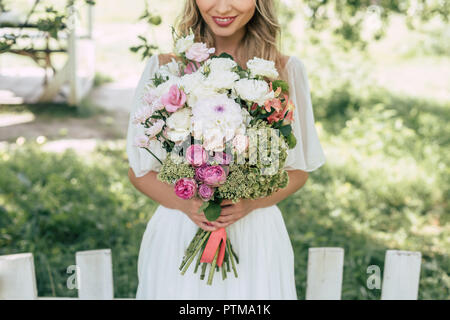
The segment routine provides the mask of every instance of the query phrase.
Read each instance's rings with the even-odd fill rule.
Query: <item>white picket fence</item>
[[[41,300],[56,299],[92,299],[105,300],[114,299],[111,249],[103,250],[82,251],[76,253],[76,276],[78,287],[78,298],[68,298],[38,297],[33,256],[32,253],[26,253],[0,256],[0,299],[37,299]],[[323,248],[310,248],[308,254],[307,281],[306,300],[341,300],[344,260],[344,248],[323,247]],[[393,250],[386,250],[383,281],[381,288],[381,300],[416,300],[418,296],[421,260],[421,253],[417,252]]]

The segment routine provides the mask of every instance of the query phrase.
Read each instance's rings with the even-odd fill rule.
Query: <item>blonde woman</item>
[[[127,141],[127,151],[130,165],[129,176],[131,182],[142,193],[160,204],[148,224],[141,243],[138,262],[138,279],[137,299],[297,299],[294,272],[294,256],[292,247],[282,215],[276,204],[301,188],[307,180],[308,173],[325,164],[325,157],[316,132],[307,76],[303,62],[296,56],[286,57],[279,52],[277,45],[280,29],[276,17],[272,0],[186,0],[184,10],[177,23],[178,34],[187,34],[190,28],[195,32],[196,42],[204,42],[210,47],[216,47],[216,55],[227,51],[244,69],[248,60],[257,57],[275,61],[281,77],[290,84],[290,96],[295,104],[293,130],[298,141],[297,146],[289,151],[286,165],[289,175],[289,183],[287,187],[265,198],[254,200],[242,200],[235,204],[223,203],[222,215],[215,222],[209,223],[203,214],[196,213],[202,203],[200,199],[182,200],[175,195],[172,186],[158,181],[156,176],[161,165],[143,149],[133,146],[133,139],[136,133],[130,117]],[[212,287],[191,271],[181,276],[178,267],[187,246],[198,228],[210,231],[225,227],[240,260],[238,266],[239,277],[230,276],[224,282],[219,273],[215,273]],[[145,83],[151,78],[159,65],[170,62],[172,54],[153,55],[148,61],[135,93],[131,114],[140,107]],[[166,154],[160,145],[155,140],[152,149],[161,159]]]

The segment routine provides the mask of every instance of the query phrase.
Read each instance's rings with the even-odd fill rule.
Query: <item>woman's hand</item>
[[[180,199],[180,206],[179,210],[183,212],[198,226],[202,229],[206,231],[214,231],[219,228],[215,226],[209,221],[207,219],[203,212],[199,213],[197,212],[202,205],[204,201],[199,198],[193,198],[188,200],[184,200]]]
[[[234,223],[248,214],[257,208],[256,201],[251,199],[242,199],[235,203],[230,200],[223,200],[221,204],[222,209],[220,217],[216,221],[212,222],[212,225],[218,228],[225,228],[230,225]]]

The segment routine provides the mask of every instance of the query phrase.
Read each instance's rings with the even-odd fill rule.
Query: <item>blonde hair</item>
[[[282,79],[287,80],[287,77],[283,57],[278,48],[281,33],[281,29],[276,14],[273,0],[255,0],[256,6],[255,13],[246,26],[246,33],[239,46],[235,58],[245,70],[247,60],[257,57],[269,60],[274,61]],[[210,47],[215,47],[215,39],[214,35],[202,17],[195,0],[186,0],[183,11],[176,21],[176,30],[179,35],[187,35],[191,27],[195,37],[195,41],[205,43]]]

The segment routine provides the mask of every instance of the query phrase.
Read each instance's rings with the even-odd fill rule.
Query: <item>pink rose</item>
[[[213,165],[215,166],[210,166],[205,168],[203,172],[204,179],[203,180],[205,184],[216,187],[222,184],[226,181],[226,173],[224,169],[219,165]]]
[[[186,151],[186,160],[192,165],[197,167],[202,165],[205,164],[208,158],[208,155],[201,145],[195,144],[189,146]]]
[[[184,73],[187,74],[191,74],[200,68],[200,64],[197,62],[192,62],[192,61],[188,63],[184,70]]]
[[[197,184],[195,180],[194,179],[186,178],[182,178],[177,181],[176,182],[174,188],[175,194],[179,197],[186,200],[191,198],[196,194],[197,188]]]
[[[184,105],[186,101],[186,95],[183,90],[179,89],[177,85],[172,85],[169,90],[169,92],[162,96],[161,99],[162,104],[164,104],[167,111],[170,112],[174,112],[176,111]]]
[[[205,165],[203,165],[201,166],[196,168],[195,171],[195,178],[198,182],[199,181],[203,182],[205,175],[204,177],[204,173],[205,169],[209,166]]]
[[[190,60],[195,60],[193,61],[201,62],[207,60],[209,57],[209,55],[215,52],[215,48],[207,48],[206,44],[204,43],[194,43],[188,50],[186,53],[186,58]]]
[[[205,184],[203,184],[199,186],[198,192],[201,198],[205,201],[206,201],[210,200],[214,193],[214,188],[209,186]]]

